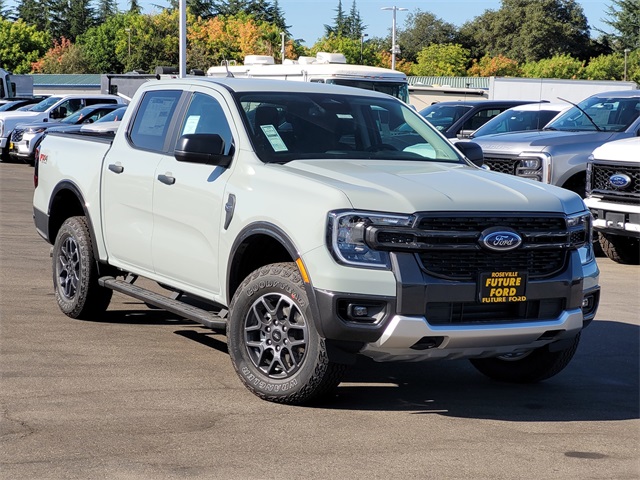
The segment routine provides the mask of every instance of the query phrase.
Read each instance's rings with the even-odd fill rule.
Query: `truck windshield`
[[[237,99],[243,111],[256,153],[263,162],[281,163],[301,159],[332,159],[429,160],[457,163],[465,163],[459,153],[411,108],[391,97],[378,98],[366,96],[325,93],[308,93],[292,95],[287,93],[263,92],[237,93]]]
[[[47,110],[61,99],[61,97],[53,97],[53,96],[47,98],[39,103],[30,108],[29,111],[39,112],[43,112]]]
[[[548,124],[544,130],[575,131],[582,131],[623,132],[640,116],[640,96],[636,97],[590,97],[571,108]]]
[[[337,78],[335,79],[327,79],[325,83],[353,87],[381,92],[395,97],[409,104],[409,95],[408,84],[405,82],[387,82],[363,80],[341,79]]]

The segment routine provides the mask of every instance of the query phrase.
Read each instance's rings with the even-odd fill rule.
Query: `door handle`
[[[157,178],[159,181],[167,185],[172,185],[174,184],[176,179],[173,176],[164,174],[159,174]]]
[[[122,165],[114,164],[110,164],[108,167],[110,171],[111,171],[118,174],[122,173],[124,171],[124,167]]]

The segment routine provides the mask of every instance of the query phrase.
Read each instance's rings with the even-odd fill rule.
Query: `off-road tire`
[[[470,359],[473,366],[483,374],[495,380],[513,383],[535,383],[552,377],[564,369],[572,359],[577,349],[581,334],[577,334],[571,346],[564,349],[555,351],[548,345],[519,356],[515,355],[490,358]]]
[[[599,235],[599,239],[601,247],[607,257],[616,262],[622,264],[629,264],[636,265],[640,264],[640,241],[636,238],[610,234],[601,232]]]
[[[248,389],[262,399],[273,402],[298,405],[311,403],[329,395],[340,382],[346,366],[330,361],[328,357],[324,339],[320,337],[313,322],[310,306],[299,271],[294,263],[280,263],[263,266],[251,273],[238,288],[231,302],[227,333],[228,350],[234,367],[241,380]]]
[[[113,290],[102,287],[98,284],[98,272],[91,238],[85,217],[78,216],[66,219],[58,233],[54,244],[52,257],[53,269],[53,280],[55,297],[62,312],[72,318],[88,319],[104,313],[108,306],[112,296]]]

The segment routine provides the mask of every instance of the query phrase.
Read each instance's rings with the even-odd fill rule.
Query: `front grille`
[[[23,129],[14,129],[11,136],[11,141],[13,142],[17,142],[21,141],[23,137],[24,131]]]
[[[565,301],[562,297],[553,299],[535,300],[520,302],[490,304],[470,303],[455,303],[439,302],[427,303],[425,315],[429,324],[434,325],[455,325],[493,323],[511,323],[515,321],[533,321],[557,318],[565,308]]]
[[[514,214],[510,215],[483,215],[427,214],[419,215],[415,225],[415,233],[422,248],[417,253],[423,269],[431,275],[458,281],[477,281],[479,273],[494,271],[514,271],[527,272],[530,279],[540,279],[550,277],[564,269],[568,258],[569,246],[585,240],[585,231],[568,231],[565,218],[561,216]],[[481,247],[479,241],[482,231],[493,227],[508,228],[518,233],[522,239],[522,244],[516,249],[503,252],[493,252]]]
[[[500,173],[504,173],[514,175],[516,175],[516,167],[521,159],[498,158],[485,156],[484,159],[484,164],[488,166],[491,170]]]
[[[592,166],[591,178],[592,186],[592,192],[601,195],[610,200],[640,199],[640,166],[600,164],[594,163]],[[620,189],[616,188],[609,183],[609,178],[615,174],[623,174],[629,176],[631,180],[631,184],[624,189]]]
[[[431,253],[422,253],[418,255],[425,270],[432,275],[455,280],[477,280],[479,273],[494,271],[509,271],[528,272],[529,278],[534,279],[544,278],[552,275],[563,269],[566,258],[566,250],[518,250],[502,253],[495,253],[478,250],[476,251],[435,251]]]

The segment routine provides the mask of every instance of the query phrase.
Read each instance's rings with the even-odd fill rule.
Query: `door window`
[[[129,138],[134,147],[153,151],[164,152],[164,147],[168,132],[182,92],[180,91],[164,91],[150,91],[145,93],[129,133]]]

